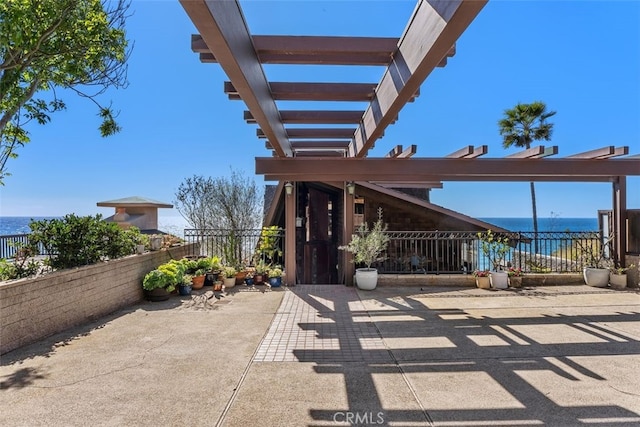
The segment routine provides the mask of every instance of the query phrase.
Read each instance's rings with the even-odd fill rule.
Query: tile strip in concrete
[[[269,329],[256,354],[254,362],[277,362],[292,361],[325,363],[326,362],[390,362],[393,358],[388,351],[375,325],[368,316],[355,288],[340,286],[318,285],[300,285],[288,289]]]

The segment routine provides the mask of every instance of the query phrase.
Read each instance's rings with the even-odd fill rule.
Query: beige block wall
[[[4,353],[62,331],[71,327],[91,321],[134,303],[140,302],[143,298],[142,281],[146,273],[172,258],[178,259],[198,250],[191,249],[191,244],[166,250],[146,253],[84,267],[59,271],[32,279],[23,279],[0,283],[0,355]]]

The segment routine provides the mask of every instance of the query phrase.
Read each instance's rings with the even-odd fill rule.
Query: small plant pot
[[[166,289],[162,288],[155,288],[157,289],[149,290],[144,290],[145,298],[149,301],[156,302],[165,301],[169,299],[170,298],[170,294]]]
[[[509,286],[515,288],[521,288],[522,286],[522,276],[512,276],[510,277],[509,278]]]
[[[244,282],[247,275],[247,273],[246,271],[243,271],[236,273],[236,285],[242,285]]]
[[[216,281],[213,285],[213,290],[216,291],[222,291],[223,283],[220,281]]]
[[[491,272],[489,276],[490,278],[491,287],[495,289],[508,289],[508,274],[505,272],[498,271],[496,272]]]
[[[624,289],[627,287],[627,274],[611,274],[609,278],[609,283],[611,287],[611,288],[619,290]]]
[[[192,287],[197,290],[202,288],[204,285],[206,277],[206,275],[201,275],[199,276],[194,276],[192,279]]]
[[[223,283],[226,290],[234,287],[236,284],[236,277],[232,277],[230,278],[225,278]]]
[[[597,287],[607,287],[609,283],[609,278],[610,274],[608,269],[601,268],[585,267],[583,271],[583,277],[585,282],[588,286]]]
[[[145,251],[145,245],[143,244],[138,244],[140,245],[136,245],[136,253],[139,254],[143,254]]]
[[[245,278],[245,284],[248,286],[252,286],[254,285],[254,281],[253,277],[249,277]]]
[[[269,279],[269,283],[272,288],[275,287],[280,287],[282,283],[282,277],[270,277]]]
[[[179,295],[184,296],[186,296],[191,295],[192,289],[192,285],[180,285],[178,289],[179,291]]]
[[[376,288],[378,279],[378,273],[377,269],[371,268],[360,268],[356,270],[356,285],[359,289],[364,290],[373,290]]]
[[[490,289],[491,287],[491,282],[489,277],[476,277],[475,279],[477,288],[484,289]]]

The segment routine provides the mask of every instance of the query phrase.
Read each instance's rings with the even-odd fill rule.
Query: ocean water
[[[546,218],[538,218],[539,227],[539,231],[598,231],[598,223],[597,218],[560,218],[556,217]],[[55,217],[16,217],[0,216],[0,235],[22,234],[30,232],[29,224],[32,220],[51,219]],[[479,218],[482,220],[499,227],[514,231],[533,231],[532,218]],[[184,228],[190,228],[182,217],[159,217],[159,229],[178,236],[182,236]]]
[[[597,218],[570,218],[548,217],[538,218],[538,231],[553,231],[557,232],[572,231],[598,231],[598,222]],[[484,221],[502,228],[512,231],[533,231],[533,222],[532,218],[478,218]]]
[[[18,217],[4,216],[0,216],[0,236],[18,234],[26,234],[30,232],[29,223],[33,220],[38,220],[58,218],[61,217],[34,217],[22,216]],[[158,217],[158,226],[160,230],[177,236],[182,237],[184,233],[184,229],[189,227],[186,221],[181,217]]]

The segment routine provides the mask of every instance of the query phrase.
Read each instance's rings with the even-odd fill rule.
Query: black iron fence
[[[481,236],[477,232],[463,231],[389,231],[390,240],[384,261],[375,264],[380,273],[406,274],[411,273],[470,273],[475,270],[492,270],[492,259],[483,252]],[[493,237],[507,242],[503,256],[499,261],[500,267],[505,269],[509,267],[519,268],[528,273],[563,272],[579,272],[587,263],[583,250],[602,248],[602,237],[600,233],[591,231],[577,232],[522,232],[494,233]],[[187,243],[200,242],[200,253],[194,255],[219,256],[223,262],[233,265],[251,265],[258,259],[281,264],[284,242],[284,230],[278,229],[265,235],[264,229],[240,230],[208,229],[204,230],[186,229],[184,237]],[[261,245],[267,238],[271,250],[267,253]],[[604,250],[604,257],[611,255]]]
[[[454,231],[404,232],[387,232],[390,238],[385,260],[377,264],[380,273],[469,273],[475,270],[489,270],[493,267],[491,257],[483,252],[481,238],[477,232]],[[599,232],[511,232],[509,233],[496,233],[492,236],[505,242],[504,255],[499,261],[500,267],[505,269],[509,267],[519,268],[526,272],[579,272],[585,265],[586,259],[583,255],[584,250],[600,248],[603,243]],[[605,252],[604,256],[610,255]]]
[[[10,259],[14,258],[16,254],[22,246],[29,244],[30,234],[16,234],[12,235],[0,235],[0,258],[5,259]],[[47,255],[47,254],[43,245],[39,243],[38,248],[38,253],[42,255]]]
[[[236,266],[240,265],[249,266],[260,260],[269,263],[283,265],[284,230],[275,228],[261,229],[230,230],[226,229],[184,229],[184,238],[187,243],[200,243],[200,253],[190,255],[218,256],[224,264]]]

